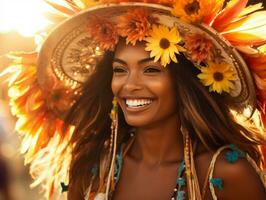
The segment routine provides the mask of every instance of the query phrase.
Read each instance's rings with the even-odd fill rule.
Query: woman
[[[42,111],[39,117],[48,116],[48,122],[55,122],[56,126],[48,129],[42,123],[42,129],[37,129],[38,134],[32,138],[38,145],[29,146],[26,142],[27,158],[32,164],[33,173],[41,171],[39,167],[51,174],[46,185],[51,186],[48,197],[50,197],[59,178],[63,178],[69,169],[69,185],[62,183],[62,190],[68,190],[68,199],[116,199],[161,199],[265,199],[266,194],[262,169],[263,159],[260,145],[266,145],[262,124],[256,122],[263,120],[264,102],[263,70],[260,64],[265,64],[264,46],[266,39],[260,33],[265,13],[259,11],[261,4],[245,8],[246,2],[234,0],[223,9],[223,1],[195,1],[159,2],[173,6],[173,10],[164,6],[147,3],[133,3],[109,4],[91,8],[69,19],[53,31],[42,46],[38,56],[37,82],[34,78],[34,84],[39,84],[40,88],[33,87],[39,94],[35,96],[23,91],[23,99],[14,95],[14,106],[20,105],[24,102],[34,102],[33,111]],[[260,24],[246,28],[241,25],[255,21],[261,19]],[[254,84],[250,70],[255,76],[258,98],[257,102]],[[18,85],[26,79],[15,77],[14,86]],[[40,160],[50,160],[48,170]],[[63,119],[63,122],[50,113],[51,110]],[[18,127],[25,130],[25,126],[22,119]],[[29,66],[28,71],[31,76],[36,75]],[[19,112],[19,116],[30,108],[26,107]],[[241,120],[240,116],[246,115],[250,120]],[[240,37],[239,29],[242,35],[247,33],[249,37]],[[211,27],[223,33],[223,36],[214,31]],[[239,53],[228,41],[238,47]],[[250,65],[248,69],[242,57]],[[65,126],[65,132],[61,132],[61,126]],[[55,152],[47,149],[56,147]],[[49,108],[44,112],[44,104]],[[29,132],[36,130],[34,125]],[[74,131],[68,127],[74,125]]]
[[[219,147],[234,143],[252,154],[256,160],[260,162],[260,155],[255,145],[265,142],[262,138],[252,142],[239,132],[242,131],[249,135],[247,130],[235,123],[229,110],[224,103],[219,101],[219,97],[211,95],[196,78],[197,70],[184,56],[178,56],[179,64],[172,63],[165,68],[159,62],[155,62],[149,57],[149,53],[145,49],[144,43],[138,43],[134,46],[125,44],[125,41],[121,41],[116,48],[114,55],[106,55],[101,64],[97,66],[97,70],[85,87],[84,94],[74,107],[69,117],[76,122],[76,116],[81,114],[85,116],[77,124],[77,133],[86,133],[83,137],[75,138],[73,142],[77,144],[76,148],[73,153],[77,157],[72,162],[70,177],[69,199],[82,199],[84,191],[80,191],[80,182],[88,184],[91,178],[87,168],[91,168],[100,160],[100,156],[104,147],[104,143],[111,133],[109,129],[111,123],[107,116],[111,106],[112,92],[117,99],[120,111],[119,119],[121,123],[118,138],[118,146],[125,144],[129,146],[123,158],[123,164],[119,181],[114,194],[114,199],[170,199],[175,192],[176,178],[178,174],[178,169],[184,159],[184,145],[182,129],[190,130],[188,133],[193,140],[194,156],[196,169],[198,176],[201,192],[208,176],[207,172],[214,154]],[[266,194],[263,185],[255,171],[245,159],[241,159],[233,164],[225,160],[225,156],[231,149],[223,151],[216,162],[214,176],[222,178],[225,184],[224,188],[216,191],[218,199],[264,199]],[[98,110],[92,111],[89,105],[94,106],[98,101],[105,113],[98,117],[92,125],[87,127],[86,120],[96,117]],[[96,126],[100,126],[94,139],[91,130]],[[210,190],[206,189],[205,199],[212,199]],[[97,80],[101,80],[101,85],[92,85]],[[134,126],[134,136],[130,137]],[[88,91],[99,91],[92,93]],[[253,186],[249,187],[251,181]],[[89,138],[85,142],[84,138]]]

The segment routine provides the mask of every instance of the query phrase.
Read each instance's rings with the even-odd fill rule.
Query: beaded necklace
[[[185,168],[185,163],[186,162],[182,161],[179,166],[178,171],[178,175],[176,181],[176,185],[173,191],[173,193],[171,197],[171,200],[184,200],[185,198],[185,190],[184,192],[185,184],[185,180],[184,176]],[[118,153],[116,156],[116,161],[114,178],[116,185],[119,180],[122,168],[123,160],[123,150],[125,145],[123,144],[122,144]]]

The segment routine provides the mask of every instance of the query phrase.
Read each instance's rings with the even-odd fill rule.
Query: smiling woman
[[[200,71],[182,55],[177,55],[178,63],[171,62],[166,68],[158,61],[154,62],[150,57],[149,52],[145,51],[145,42],[138,42],[134,45],[126,43],[122,38],[116,46],[114,53],[107,53],[97,67],[96,71],[85,84],[83,94],[72,108],[65,121],[71,124],[75,123],[76,128],[72,142],[78,145],[73,152],[74,157],[70,171],[70,182],[68,195],[69,199],[82,199],[83,192],[80,193],[79,184],[80,179],[84,179],[84,188],[90,187],[85,180],[94,180],[90,193],[90,198],[105,199],[105,186],[106,182],[100,178],[93,176],[98,173],[104,173],[108,178],[108,170],[100,165],[112,158],[102,157],[101,151],[108,151],[110,143],[114,140],[120,148],[112,152],[123,152],[116,155],[116,170],[114,174],[114,185],[116,189],[111,192],[113,199],[190,199],[203,199],[220,198],[237,199],[254,198],[261,199],[265,198],[265,190],[258,176],[248,163],[241,159],[245,157],[242,151],[230,144],[236,144],[255,158],[259,158],[260,154],[252,144],[242,145],[251,141],[246,136],[250,134],[245,128],[240,126],[235,122],[226,102],[220,100],[221,96],[216,94],[210,94],[196,78]],[[198,190],[185,195],[186,189],[184,172],[182,172],[185,156],[193,156],[195,161],[185,160],[186,165],[194,165],[186,171],[196,170],[193,180],[190,184],[197,184]],[[118,108],[114,109],[112,113],[118,111],[118,118],[113,116],[113,130],[118,126],[118,132],[114,132],[110,141],[106,143],[106,137],[113,132],[107,134],[110,125],[106,116],[111,108],[111,99],[114,95],[116,100],[112,103],[118,103]],[[257,193],[252,193],[247,185],[238,183],[239,188],[234,186],[234,179],[239,180],[243,173],[248,175],[243,180],[253,179]],[[258,136],[263,144],[264,139],[253,130],[251,137]],[[193,148],[187,143],[187,133],[192,140]],[[92,166],[92,174],[87,174],[87,166]],[[245,170],[238,174],[234,172],[234,177],[231,170]],[[87,125],[87,121],[95,120],[93,124]],[[212,187],[221,188],[223,192],[217,191]],[[243,195],[242,188],[249,192]],[[77,120],[78,115],[85,116]],[[191,153],[187,149],[194,148]],[[219,153],[224,154],[217,159]],[[215,179],[213,176],[215,163],[215,172]],[[98,81],[102,84],[92,84]],[[99,167],[94,163],[100,162]],[[119,118],[119,125],[115,124]],[[77,137],[81,133],[85,136]],[[84,146],[82,151],[79,145]],[[88,141],[86,148],[84,142]],[[94,194],[96,189],[99,194]],[[208,190],[208,178],[210,186]],[[226,187],[222,186],[226,181]],[[253,173],[249,174],[250,169]]]
[[[163,1],[150,3],[105,1],[93,6],[63,22],[50,33],[37,54],[21,55],[21,65],[11,66],[9,70],[19,69],[10,81],[11,105],[14,113],[19,117],[17,129],[26,135],[23,141],[23,150],[26,154],[26,162],[32,163],[31,172],[37,179],[35,184],[44,181],[47,187],[46,196],[49,200],[61,181],[62,191],[67,191],[68,200],[84,199],[89,200],[158,200],[251,199],[262,200],[266,198],[263,149],[266,145],[265,130],[265,78],[264,68],[266,57],[264,49],[266,44],[266,15],[260,3],[246,8],[247,1],[234,0],[226,4],[220,0],[185,0],[183,1]],[[67,1],[72,10],[78,10],[78,5],[72,1]],[[79,1],[85,3],[89,6],[89,1]]]

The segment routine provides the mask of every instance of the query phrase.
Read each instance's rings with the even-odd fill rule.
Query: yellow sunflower
[[[218,93],[226,92],[229,93],[231,89],[234,89],[234,85],[233,83],[236,79],[236,75],[233,70],[228,63],[220,63],[208,62],[208,66],[206,67],[201,67],[201,72],[203,72],[199,74],[198,77],[203,84],[203,85],[208,86],[209,86],[209,91],[215,91]]]
[[[181,46],[177,44],[182,40],[178,31],[176,27],[169,29],[168,27],[160,25],[159,26],[153,25],[152,29],[150,33],[150,37],[145,38],[145,41],[147,41],[145,50],[147,51],[151,51],[150,53],[150,57],[155,57],[154,62],[158,62],[159,58],[161,63],[164,67],[172,61],[177,63],[177,59],[175,53],[180,54],[178,53],[186,50]]]

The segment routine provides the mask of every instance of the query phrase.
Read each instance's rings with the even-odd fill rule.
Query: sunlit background
[[[30,36],[43,28],[49,23],[45,18],[43,15],[48,9],[46,4],[42,1],[38,0],[1,0],[0,3],[0,32],[5,32],[16,31],[24,36]]]
[[[10,51],[33,51],[35,47],[35,43],[33,35],[41,30],[49,24],[44,15],[51,7],[44,3],[44,0],[0,0],[0,71],[6,67],[11,62],[5,55]],[[12,196],[12,200],[37,200],[42,199],[38,193],[38,189],[29,189],[29,186],[31,179],[28,174],[28,168],[23,166],[23,158],[19,154],[19,137],[14,131],[14,123],[15,119],[11,117],[8,107],[8,102],[6,85],[7,84],[0,79],[0,145],[0,163],[1,161],[1,157],[6,161],[10,175],[10,188]],[[266,6],[266,0],[257,1],[253,0],[249,3],[263,2]],[[2,196],[0,190],[0,200],[8,200]],[[57,1],[63,1],[61,0],[56,0]]]
[[[10,61],[5,55],[10,51],[33,51],[35,48],[35,40],[33,36],[47,26],[49,23],[45,18],[44,13],[51,9],[44,1],[40,0],[0,0],[0,71],[8,65]],[[25,167],[23,163],[23,158],[19,153],[19,136],[14,131],[14,123],[15,119],[11,117],[8,107],[7,89],[6,88],[7,84],[0,79],[1,82],[0,87],[0,165],[5,161],[8,170],[3,173],[8,173],[9,177],[9,189],[11,196],[6,198],[0,190],[0,200],[36,200],[43,199],[39,193],[39,189],[30,189],[29,185],[32,181],[31,177],[28,174],[28,167]],[[3,181],[0,171],[0,181]]]

